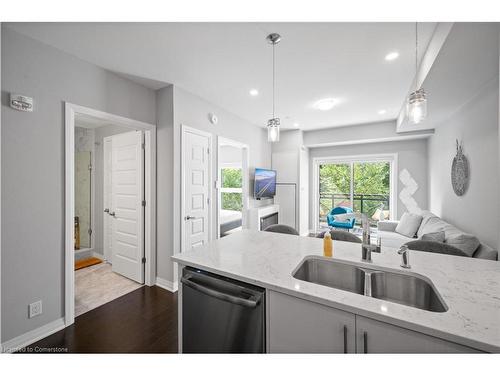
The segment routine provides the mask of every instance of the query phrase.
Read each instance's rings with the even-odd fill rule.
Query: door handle
[[[115,217],[116,217],[116,213],[113,211],[114,212],[109,212],[109,215]]]
[[[183,276],[181,279],[181,283],[191,288],[209,296],[235,304],[249,308],[254,308],[258,305],[260,301],[260,297],[251,295],[250,299],[246,299],[228,294],[222,292],[199,284],[192,280],[190,276]]]
[[[344,340],[344,354],[347,354],[347,327],[345,324],[343,328]]]
[[[104,211],[104,212],[109,214],[110,211],[109,208],[105,208]]]
[[[196,217],[188,215],[186,217],[185,215],[185,220],[189,220],[196,219]]]
[[[363,350],[366,355],[368,353],[367,338],[367,334],[366,330],[363,334]]]

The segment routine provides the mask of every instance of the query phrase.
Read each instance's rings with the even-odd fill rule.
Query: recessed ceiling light
[[[299,124],[298,123],[294,123],[293,125],[295,128],[299,128]]]
[[[338,104],[338,100],[334,98],[326,98],[324,99],[318,100],[318,101],[314,103],[313,107],[316,109],[323,111],[327,111],[331,109],[337,104]]]
[[[386,55],[385,58],[386,61],[392,61],[398,58],[399,57],[399,53],[395,51],[393,52],[391,52]]]
[[[259,93],[257,89],[251,89],[249,92],[250,95],[253,96],[258,96]]]
[[[379,113],[377,114],[382,115],[386,114],[387,111],[384,109],[382,109],[377,112]]]

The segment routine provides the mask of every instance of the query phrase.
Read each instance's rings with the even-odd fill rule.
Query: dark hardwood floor
[[[77,317],[73,325],[51,335],[29,346],[24,352],[46,352],[51,350],[55,352],[82,353],[177,353],[177,295],[155,286],[151,287],[145,286],[141,288]]]

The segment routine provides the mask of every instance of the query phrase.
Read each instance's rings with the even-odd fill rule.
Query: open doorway
[[[65,265],[66,281],[65,303],[66,325],[72,324],[75,317],[141,287],[145,282],[148,286],[154,284],[155,254],[155,155],[155,126],[67,103],[66,108],[66,258]]]
[[[248,146],[244,144],[222,137],[218,137],[218,155],[217,159],[218,163],[218,207],[217,216],[218,220],[217,231],[218,238],[226,236],[247,226],[248,194],[249,179],[248,172]]]

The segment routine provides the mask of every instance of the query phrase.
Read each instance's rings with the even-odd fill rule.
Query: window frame
[[[390,162],[390,191],[389,195],[390,209],[390,220],[395,220],[397,217],[397,198],[398,184],[397,180],[398,162],[398,153],[390,153],[388,154],[376,154],[345,156],[337,156],[313,158],[313,216],[313,227],[316,232],[320,229],[319,213],[320,207],[319,175],[320,166],[324,164],[349,164],[351,168],[350,195],[350,199],[353,205],[354,183],[353,172],[354,174],[353,164],[357,162]]]

